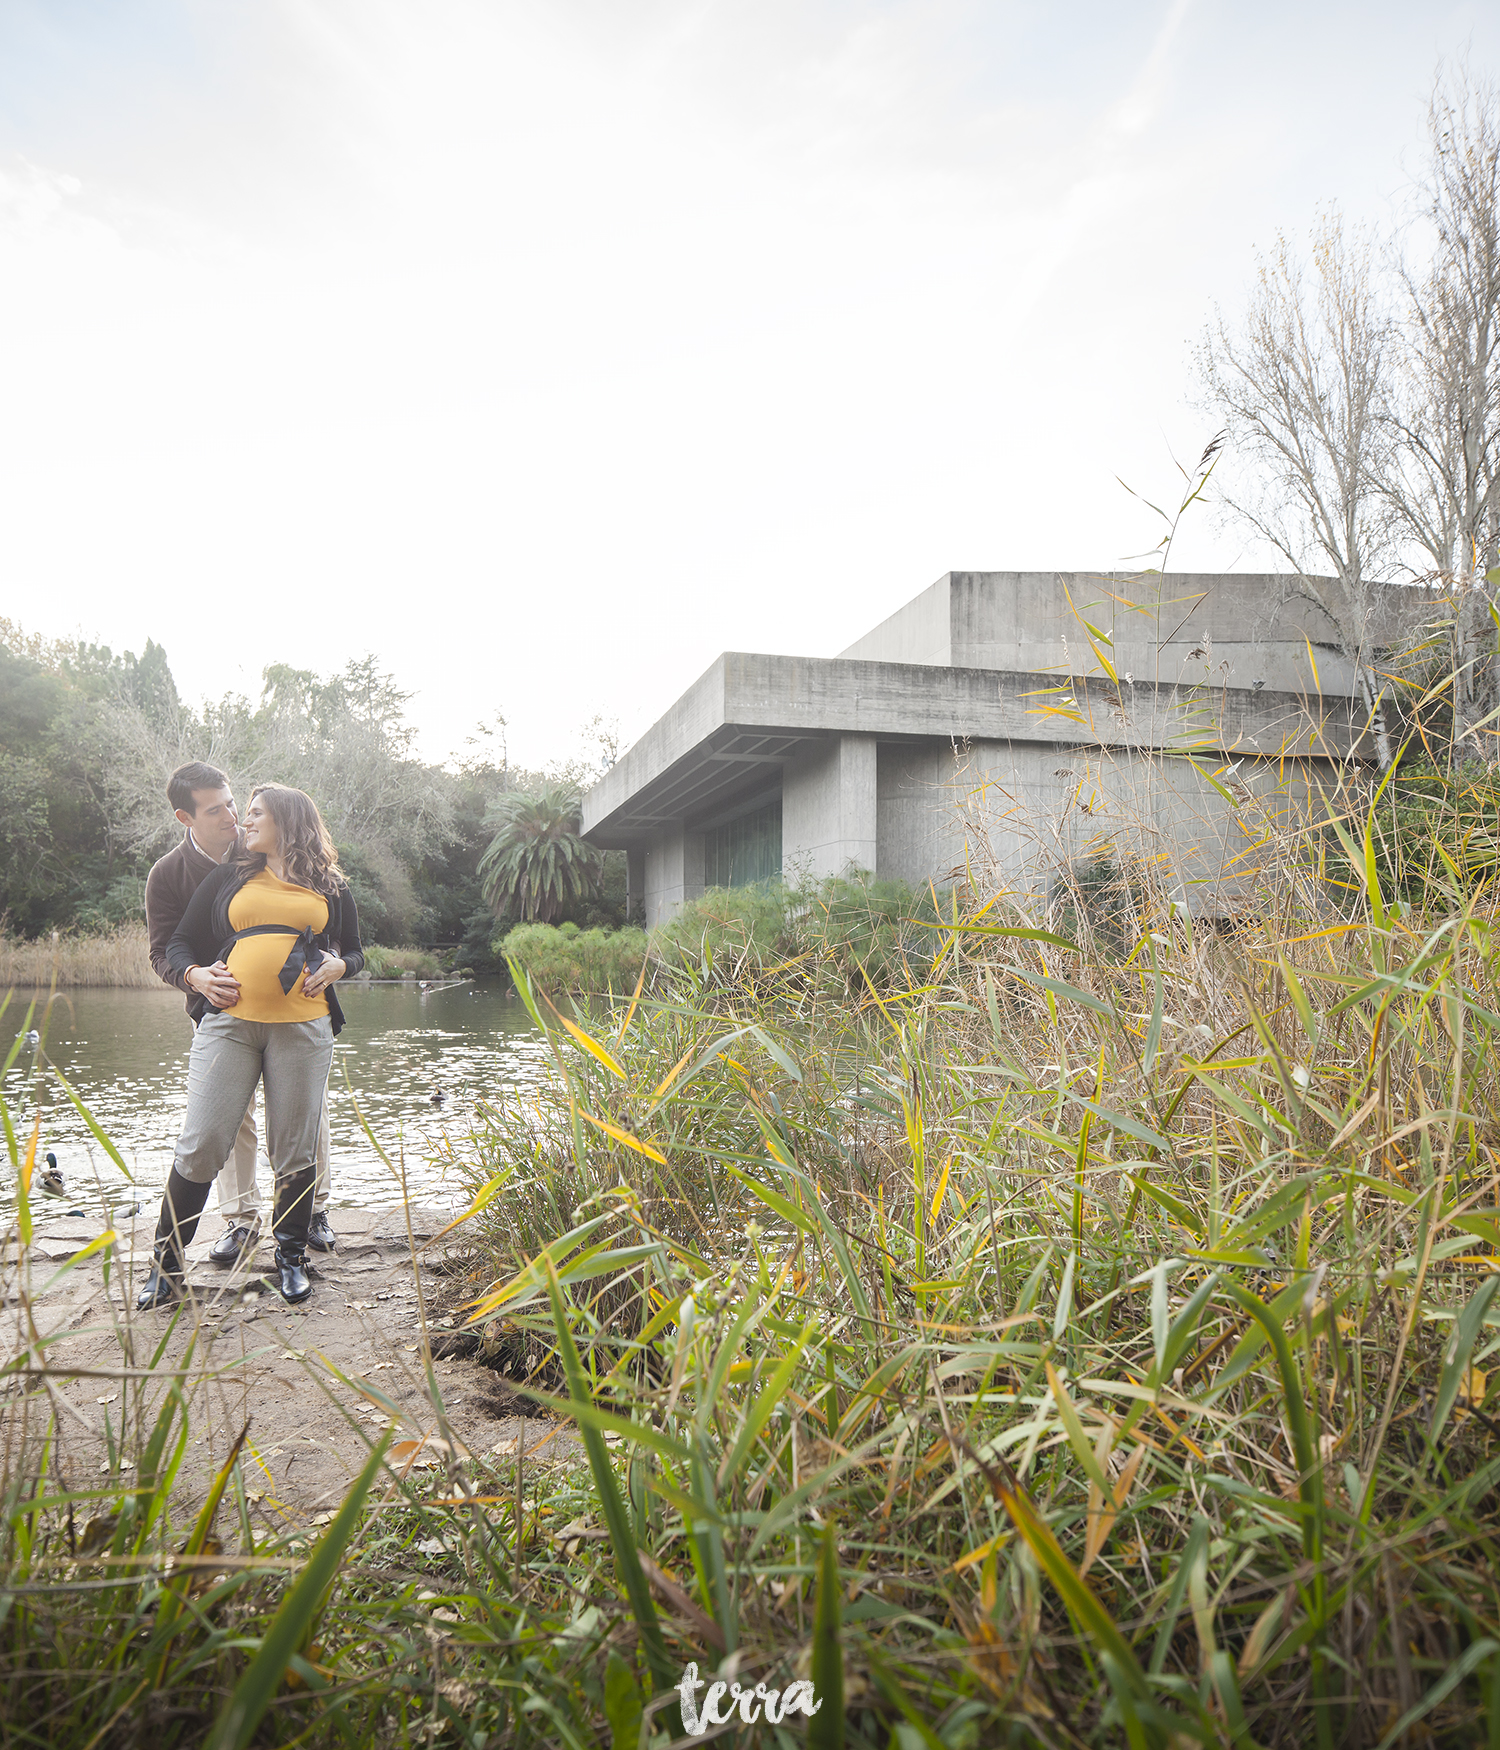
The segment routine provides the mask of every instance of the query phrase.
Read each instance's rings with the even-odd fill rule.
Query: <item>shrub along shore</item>
[[[811,1722],[754,1725],[753,1742],[784,1746],[1309,1745],[1495,1742],[1500,1734],[1500,1431],[1489,1383],[1499,1345],[1500,939],[1487,886],[1429,892],[1424,913],[1390,908],[1371,853],[1340,917],[1300,865],[1232,936],[1212,935],[1138,881],[1096,939],[1083,908],[1063,935],[995,900],[978,912],[867,922],[882,956],[849,953],[851,896],[798,910],[798,952],[728,917],[651,965],[646,985],[563,1022],[516,976],[554,1048],[551,1079],[490,1104],[449,1148],[472,1187],[480,1232],[460,1295],[480,1342],[510,1356],[516,1388],[575,1417],[588,1462],[549,1470],[446,1450],[444,1474],[420,1481],[373,1445],[369,1481],[326,1528],[263,1529],[253,1467],[225,1449],[222,1500],[174,1501],[171,1458],[189,1438],[186,1386],[125,1366],[118,1470],[62,1488],[45,1356],[23,1332],[10,1363],[0,1701],[8,1742],[137,1743],[143,1719],[160,1745],[264,1743],[665,1746],[682,1728],[678,1687],[688,1663],[746,1718],[806,1680],[823,1704]],[[440,1379],[428,1369],[433,1411],[388,1404],[401,1439],[443,1432]],[[212,1536],[215,1560],[191,1586],[172,1566]],[[149,1355],[153,1336],[138,1328],[121,1354]]]

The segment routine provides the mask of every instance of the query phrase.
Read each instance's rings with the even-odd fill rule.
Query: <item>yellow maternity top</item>
[[[251,937],[234,944],[226,965],[240,983],[241,999],[228,1013],[236,1019],[254,1022],[301,1022],[329,1014],[326,994],[310,999],[301,994],[301,974],[290,993],[283,993],[278,975],[294,945],[293,935],[276,933]],[[228,917],[235,931],[262,925],[289,925],[298,931],[310,927],[315,934],[327,928],[329,912],[327,900],[307,888],[280,880],[264,868],[244,884],[229,902]]]

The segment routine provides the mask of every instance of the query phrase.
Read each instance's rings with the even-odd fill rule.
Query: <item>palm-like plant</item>
[[[528,922],[548,923],[569,899],[587,897],[595,888],[600,874],[601,856],[580,835],[580,795],[572,785],[545,785],[537,795],[510,793],[500,798],[489,810],[488,822],[497,828],[478,865],[484,899],[497,914],[508,911]]]

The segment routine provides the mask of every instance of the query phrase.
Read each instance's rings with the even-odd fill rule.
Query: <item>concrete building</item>
[[[1212,911],[1249,877],[1268,826],[1297,817],[1314,786],[1333,783],[1337,763],[1367,756],[1352,666],[1329,649],[1330,627],[1271,576],[949,573],[834,659],[724,653],[584,797],[584,833],[595,845],[626,850],[629,892],[652,926],[708,887],[839,873],[853,867],[918,883],[965,877],[978,891],[1042,888],[1063,866],[1093,855],[1149,857],[1168,867],[1194,910]]]

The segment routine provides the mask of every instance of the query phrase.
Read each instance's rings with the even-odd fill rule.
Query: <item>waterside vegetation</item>
[[[927,943],[875,972],[850,954],[841,903],[802,910],[798,954],[756,946],[753,926],[667,961],[588,1017],[562,1018],[515,972],[554,1050],[551,1080],[489,1107],[459,1147],[482,1233],[462,1295],[469,1325],[544,1410],[575,1419],[588,1467],[526,1474],[452,1454],[440,1488],[403,1480],[395,1514],[350,1505],[321,1535],[258,1543],[232,1509],[219,1570],[189,1607],[168,1566],[208,1504],[173,1501],[167,1456],[185,1436],[173,1381],[137,1376],[134,1465],[71,1494],[50,1480],[56,1440],[44,1348],[11,1356],[5,1562],[14,1597],[0,1660],[5,1742],[32,1743],[59,1718],[106,1744],[134,1742],[147,1693],[169,1692],[158,1741],[231,1743],[232,1698],[249,1685],[274,1711],[262,1742],[666,1745],[679,1731],[677,1684],[688,1661],[744,1698],[805,1678],[831,1702],[810,1724],[744,1726],[743,1741],[832,1745],[1393,1745],[1410,1729],[1454,1747],[1500,1734],[1499,1427],[1489,1405],[1500,1326],[1498,935],[1487,881],[1453,881],[1420,911],[1393,905],[1377,877],[1375,808],[1338,828],[1355,879],[1334,916],[1312,855],[1283,856],[1253,922],[1220,936],[1136,879],[1129,943],[1063,934],[1001,900],[904,924]],[[104,1523],[119,1585],[85,1592],[68,1512]],[[245,1489],[240,1461],[225,1451],[224,1500]]]

